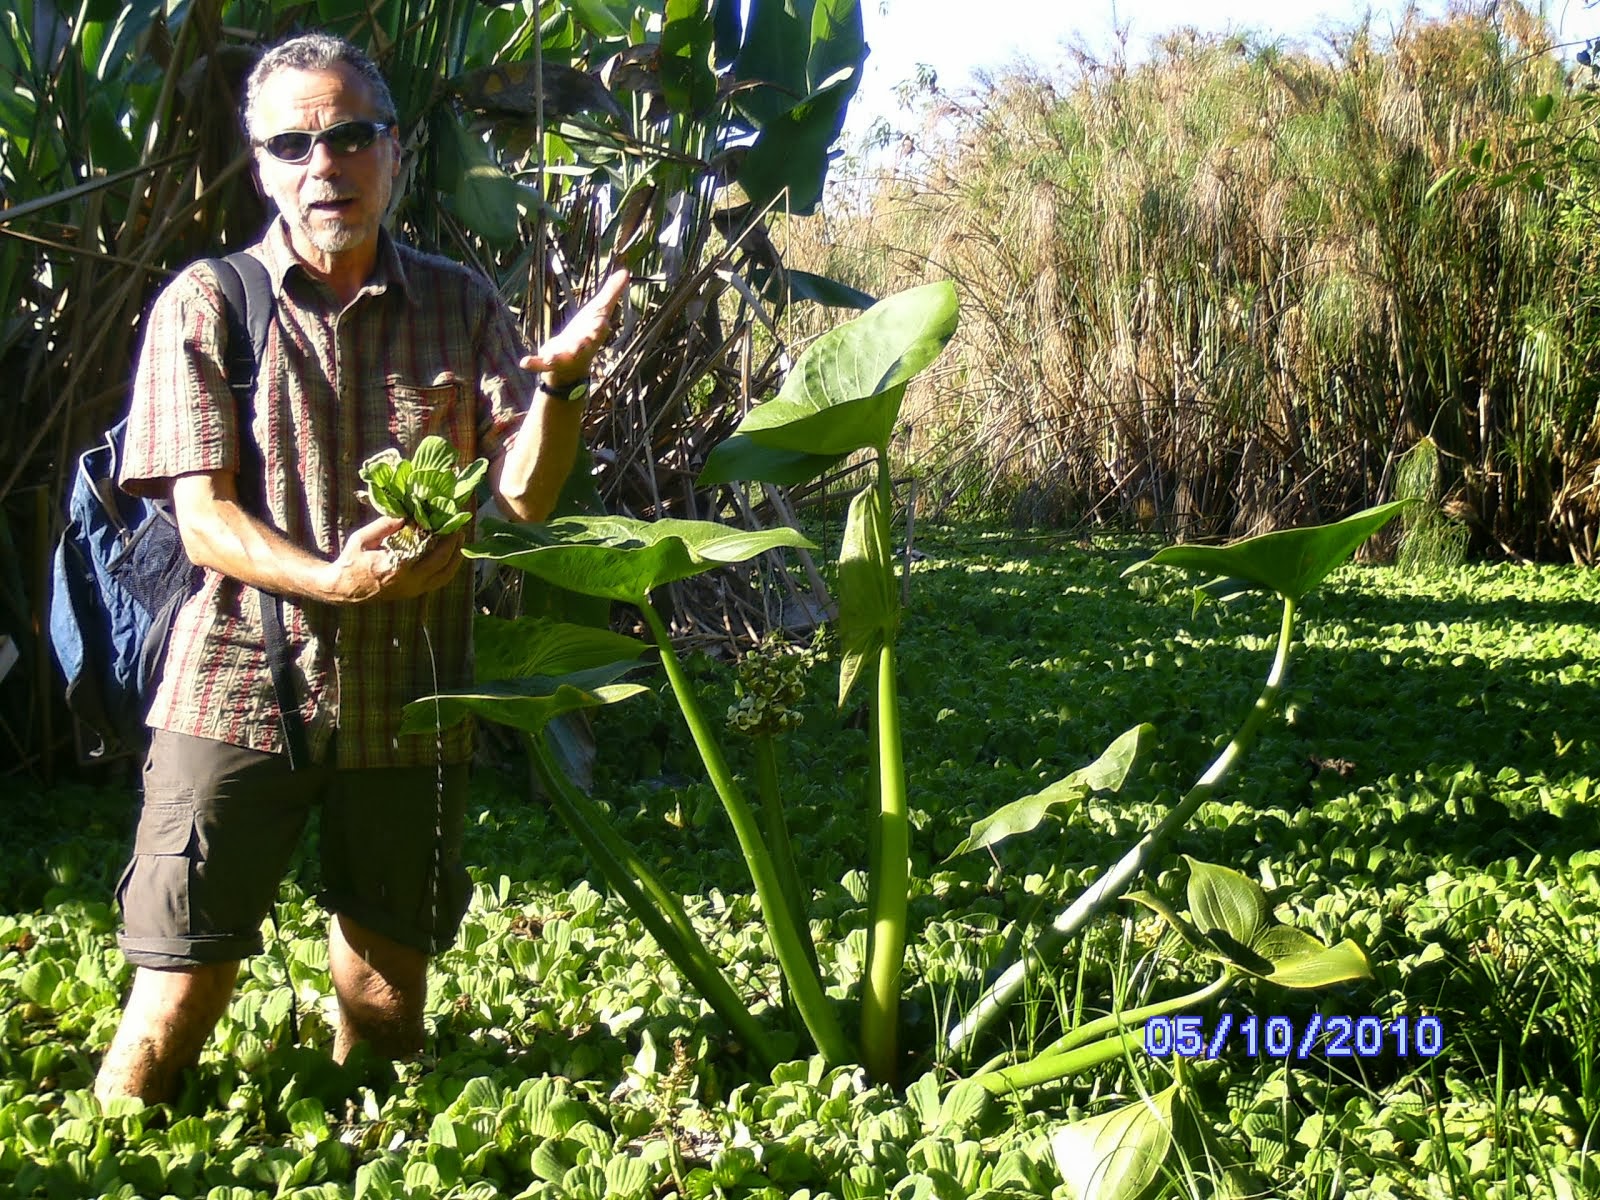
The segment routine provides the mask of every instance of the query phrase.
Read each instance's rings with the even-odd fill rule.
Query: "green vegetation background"
[[[424,1062],[341,1074],[328,1066],[323,918],[305,871],[285,889],[282,940],[256,961],[183,1101],[172,1110],[91,1118],[87,1089],[125,982],[107,902],[134,813],[121,788],[56,790],[16,805],[0,886],[0,1186],[24,1195],[216,1195],[217,1186],[309,1195],[651,1196],[673,1188],[695,1196],[902,1195],[914,1175],[947,1181],[925,1194],[1048,1195],[1058,1181],[1043,1139],[1060,1122],[1135,1086],[1122,1067],[1101,1075],[1094,1093],[1071,1087],[941,1112],[938,1063],[903,1098],[802,1061],[752,1080],[725,1032],[654,955],[641,928],[598,891],[578,848],[510,766],[479,771],[469,850],[477,889],[460,945],[436,962]],[[1309,603],[1288,717],[1266,732],[1239,784],[1183,839],[1182,850],[1261,879],[1284,917],[1331,941],[1353,935],[1372,955],[1375,982],[1300,998],[1261,989],[1228,1002],[1235,1014],[1438,1015],[1446,1035],[1439,1059],[1250,1061],[1236,1044],[1202,1081],[1208,1118],[1278,1187],[1296,1195],[1581,1195],[1593,1185],[1600,907],[1597,579],[1578,568],[1500,566],[1419,579],[1384,567],[1345,567]],[[1252,697],[1269,643],[1267,607],[1195,609],[1187,586],[1132,585],[1118,574],[1139,552],[942,529],[923,547],[903,633],[916,871],[910,1020],[932,1025],[971,996],[977,972],[1034,896],[1068,890],[1153,819],[1210,752],[1216,713]],[[602,718],[597,791],[755,992],[777,990],[736,852],[669,705],[644,699]],[[788,759],[830,763],[791,786],[791,816],[830,987],[853,987],[865,940],[859,781],[867,744],[831,707],[831,680],[819,671]],[[940,865],[974,818],[1085,761],[1119,730],[1146,719],[1165,732],[1170,762],[1115,808],[1089,804],[1061,836]],[[1182,971],[1180,950],[1130,908],[1126,922],[1103,924],[1014,1026],[1018,1039],[1052,1037],[1051,1001],[1161,994]],[[698,670],[710,706],[732,702],[730,675],[704,660]],[[289,1044],[285,961],[300,1011],[303,1046]],[[1181,872],[1170,865],[1155,882],[1171,895]]]

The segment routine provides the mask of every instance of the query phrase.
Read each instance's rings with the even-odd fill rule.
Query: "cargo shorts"
[[[285,756],[156,729],[144,767],[144,795],[131,859],[116,888],[125,926],[118,941],[128,961],[142,967],[173,968],[237,960],[262,951],[261,925],[269,912],[313,807],[320,807],[321,900],[324,906],[393,941],[431,955],[452,943],[472,892],[460,855],[469,768],[464,764],[447,766],[440,768],[343,769],[315,766],[292,772]]]

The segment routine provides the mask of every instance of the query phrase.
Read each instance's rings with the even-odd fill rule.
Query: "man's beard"
[[[376,212],[380,216],[368,216],[355,223],[342,220],[327,221],[320,219],[313,205],[342,198],[360,199],[356,196],[322,195],[304,201],[297,196],[292,207],[278,200],[278,210],[291,218],[291,223],[309,243],[322,253],[341,253],[356,247],[373,237],[381,223],[381,214],[386,211],[390,196],[386,193],[376,198],[379,202],[369,213]]]

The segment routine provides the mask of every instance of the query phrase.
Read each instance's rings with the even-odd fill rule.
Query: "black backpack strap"
[[[256,385],[274,308],[270,277],[264,264],[243,251],[210,262],[224,295],[228,333],[226,357],[227,376],[238,405],[240,434],[239,495],[253,497],[263,515],[268,509],[261,451],[247,432],[254,424]],[[291,770],[311,764],[304,724],[295,698],[279,597],[257,588],[266,655]]]

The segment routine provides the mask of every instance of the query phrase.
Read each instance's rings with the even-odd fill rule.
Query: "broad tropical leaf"
[[[1190,915],[1201,932],[1208,936],[1221,932],[1242,946],[1252,948],[1271,918],[1265,894],[1259,885],[1235,870],[1196,860],[1186,854],[1184,858],[1189,867],[1188,900]]]
[[[954,285],[943,282],[911,289],[881,300],[864,314],[822,335],[808,348],[789,375],[777,398],[750,410],[736,431],[761,445],[813,455],[843,455],[869,447],[885,454],[904,392],[904,385],[936,358],[955,331],[958,314]]]
[[[1154,734],[1153,725],[1142,724],[1118,736],[1094,762],[1075,771],[1038,792],[1007,804],[972,825],[968,836],[952,853],[950,857],[998,844],[1013,835],[1032,831],[1049,815],[1065,821],[1085,797],[1096,791],[1119,792],[1133,770],[1140,754]]]
[[[473,623],[476,680],[481,683],[535,676],[558,677],[619,662],[637,660],[648,648],[644,642],[601,628],[566,623],[540,617],[501,618],[478,614]]]
[[[639,603],[655,588],[729,563],[742,562],[774,548],[815,548],[801,533],[784,527],[750,532],[711,522],[665,519],[653,522],[610,516],[602,517],[567,517],[536,525],[485,520],[482,540],[464,549],[467,556],[496,560],[572,591],[611,600]]]
[[[1152,564],[1179,567],[1244,580],[1294,602],[1310,592],[1373,534],[1395,517],[1410,502],[1398,501],[1368,509],[1333,524],[1273,532],[1218,547],[1191,545],[1170,546],[1129,568],[1127,573]]]
[[[793,486],[810,481],[841,462],[845,455],[816,455],[762,446],[746,435],[735,433],[714,448],[697,480],[697,486],[704,487],[741,480]]]

